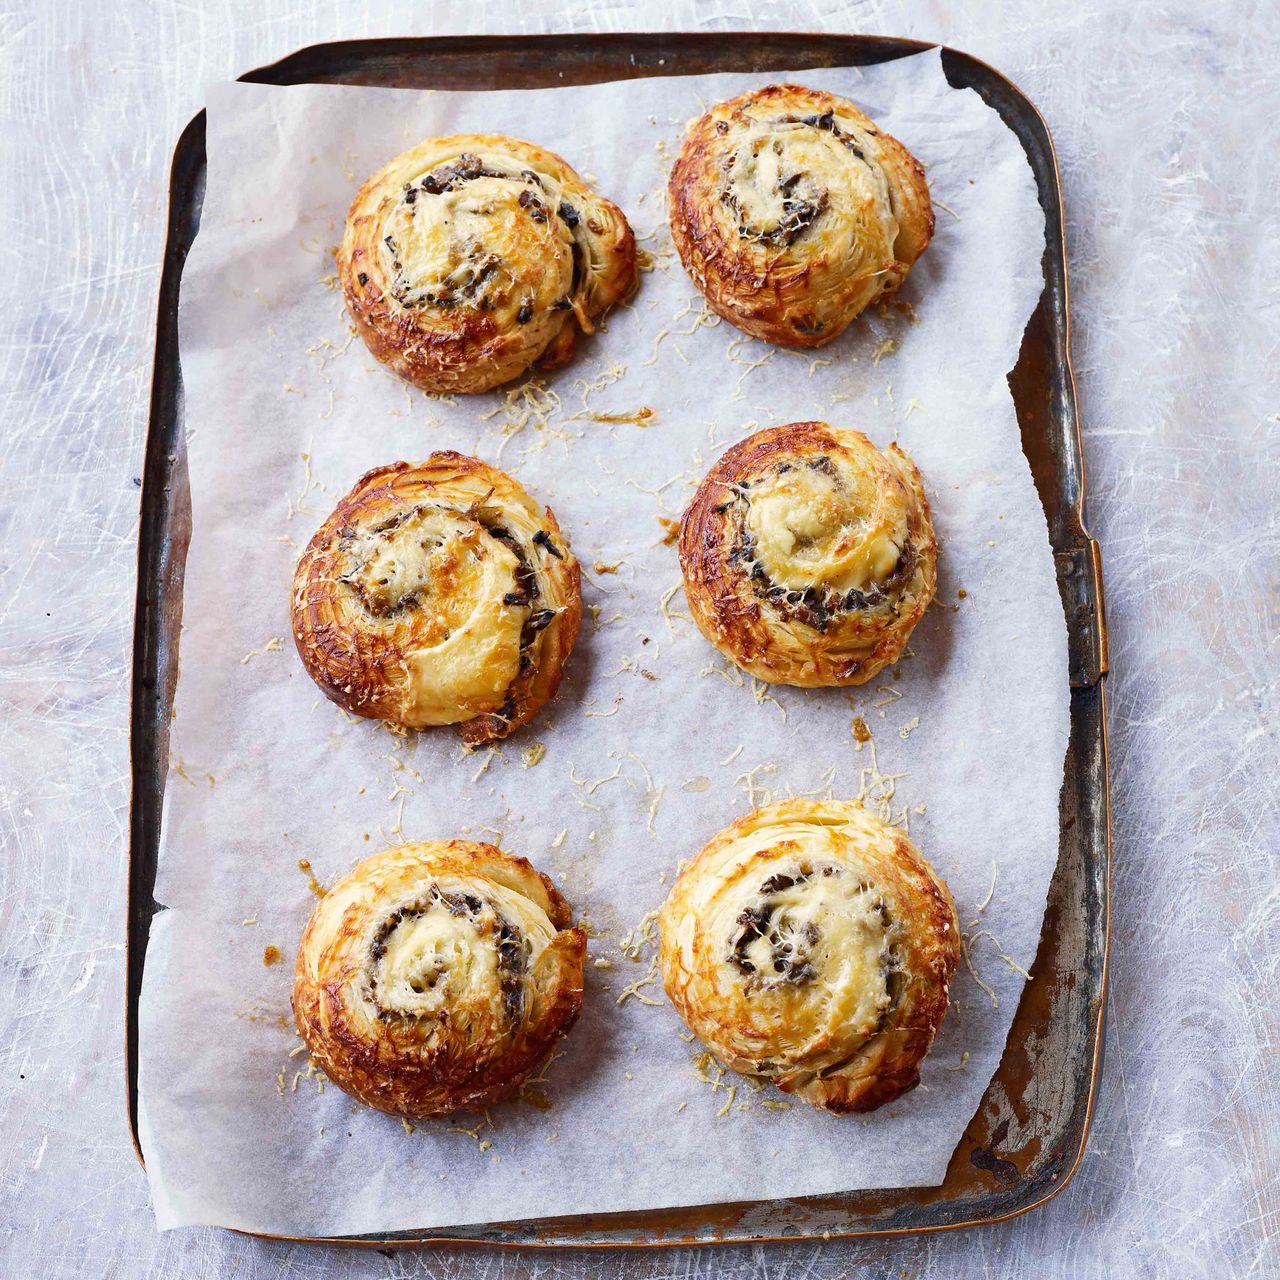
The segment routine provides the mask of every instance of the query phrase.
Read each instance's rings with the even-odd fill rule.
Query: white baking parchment
[[[207,1223],[276,1234],[344,1234],[937,1183],[997,1064],[1035,947],[1058,847],[1058,801],[1068,724],[1067,640],[1051,554],[1006,381],[1041,288],[1042,217],[1031,172],[1015,138],[973,92],[949,89],[936,52],[864,69],[805,71],[792,78],[852,97],[924,161],[938,210],[937,235],[901,294],[914,310],[867,316],[819,353],[777,351],[710,319],[670,249],[661,191],[686,121],[707,104],[766,81],[760,75],[659,79],[533,92],[457,93],[229,84],[210,91],[203,223],[184,272],[180,328],[193,519],[161,856],[141,1007],[140,1127],[160,1227]],[[836,1118],[754,1088],[703,1060],[651,977],[652,946],[626,935],[663,899],[678,865],[732,819],[772,796],[830,793],[887,805],[952,887],[972,952],[916,1092],[867,1117]],[[527,1101],[413,1128],[354,1103],[310,1071],[288,1014],[293,952],[315,898],[302,859],[323,884],[387,843],[461,835],[496,841],[546,871],[593,928],[583,1017]],[[346,716],[320,696],[297,660],[289,632],[290,581],[298,553],[328,511],[366,469],[446,447],[502,464],[554,510],[584,567],[589,614],[557,700],[498,750],[466,754],[449,728],[405,738]],[[458,131],[509,132],[557,150],[627,212],[650,259],[635,299],[544,384],[439,402],[408,388],[350,338],[331,273],[347,205],[362,178],[423,136]],[[762,426],[814,417],[864,430],[881,446],[897,438],[922,467],[941,545],[938,597],[897,668],[857,691],[765,689],[731,670],[689,623],[665,526],[723,448]],[[651,409],[650,425],[596,420]],[[851,730],[857,714],[874,736],[860,747]]]

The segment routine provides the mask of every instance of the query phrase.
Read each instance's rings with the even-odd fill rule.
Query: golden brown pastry
[[[579,330],[591,334],[605,310],[631,293],[637,279],[634,235],[616,205],[591,191],[562,158],[537,146],[495,133],[429,138],[393,160],[363,184],[351,207],[336,262],[349,312],[373,355],[419,387],[432,393],[481,392],[520,375],[536,363],[543,369],[557,368],[571,357]]]
[[[416,1118],[484,1107],[516,1089],[574,1024],[581,1007],[586,934],[570,925],[570,909],[549,880],[524,860],[486,844],[454,840],[402,845],[365,859],[324,895],[305,928],[297,958],[292,1001],[297,1028],[317,1066],[342,1089],[378,1110]]]
[[[961,955],[958,923],[950,893],[906,835],[851,802],[791,799],[752,812],[718,834],[681,873],[660,913],[660,960],[666,993],[691,1030],[727,1067],[771,1082],[817,1107],[840,1113],[872,1110],[918,1085],[919,1069],[947,1009],[949,984]]]
[[[531,718],[554,695],[578,633],[581,616],[580,569],[551,511],[538,505],[513,477],[476,459],[445,450],[418,464],[400,462],[365,474],[316,533],[298,563],[293,586],[292,619],[295,642],[306,669],[328,697],[352,713],[414,729],[459,722],[465,743],[478,744],[502,738]]]
[[[936,542],[920,474],[907,454],[893,444],[882,453],[860,432],[807,421],[760,431],[727,450],[702,482],[680,522],[679,551],[686,595],[695,621],[708,640],[749,673],[765,681],[806,687],[852,685],[867,681],[900,656],[915,625],[925,613],[936,588]]]
[[[905,147],[844,98],[794,85],[780,83],[749,92],[717,105],[691,124],[669,180],[670,219],[675,245],[686,269],[714,311],[750,335],[786,346],[819,347],[835,338],[865,307],[895,292],[928,244],[935,226],[932,205],[922,167]]]

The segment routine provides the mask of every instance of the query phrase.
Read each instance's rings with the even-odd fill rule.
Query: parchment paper
[[[708,103],[764,81],[755,75],[682,78],[533,92],[447,94],[322,87],[216,86],[209,94],[209,175],[201,231],[184,272],[181,327],[193,518],[164,838],[141,1010],[141,1133],[160,1227],[205,1223],[285,1234],[341,1234],[937,1182],[995,1067],[1035,948],[1058,845],[1058,796],[1068,727],[1066,635],[1049,546],[1005,380],[1041,287],[1042,220],[1032,176],[1016,140],[975,94],[947,87],[936,52],[874,68],[799,72],[794,79],[851,96],[924,160],[938,209],[938,234],[902,294],[916,312],[867,317],[821,353],[787,354],[700,320],[703,306],[670,251],[660,191],[686,121]],[[953,888],[982,987],[963,967],[920,1089],[871,1117],[834,1118],[716,1075],[653,983],[618,1001],[650,969],[647,945],[631,960],[619,945],[666,893],[678,863],[734,817],[772,795],[828,791],[887,803]],[[496,840],[546,870],[594,928],[584,1013],[534,1100],[408,1130],[308,1075],[288,1011],[293,951],[314,901],[300,858],[325,883],[383,844],[458,834]],[[299,547],[364,469],[447,446],[501,462],[555,510],[586,570],[589,619],[557,700],[499,752],[464,755],[450,729],[405,739],[346,717],[316,693],[289,640],[289,584]],[[540,390],[432,402],[380,368],[348,333],[329,274],[346,207],[362,178],[422,136],[463,130],[513,132],[558,150],[624,208],[654,261],[634,301]],[[881,445],[898,438],[923,468],[941,542],[939,595],[898,669],[856,692],[765,690],[737,677],[685,619],[675,554],[657,517],[674,516],[721,449],[758,427],[811,417],[859,427]],[[651,426],[592,420],[652,408]],[[860,750],[850,730],[856,713],[874,735]]]

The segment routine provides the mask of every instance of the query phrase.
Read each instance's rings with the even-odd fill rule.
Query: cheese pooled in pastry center
[[[432,1017],[465,1025],[482,1015],[495,1033],[512,1030],[524,1015],[524,978],[557,931],[545,915],[524,909],[514,899],[499,905],[465,887],[439,883],[421,903],[400,908],[382,926],[371,945],[371,999],[381,1016]]]
[[[879,475],[876,467],[861,456],[825,456],[781,464],[749,487],[745,522],[754,558],[774,584],[799,592],[820,585],[838,592],[861,591],[890,577],[908,538],[906,495],[896,477]]]
[[[444,326],[453,310],[467,308],[491,315],[500,328],[529,324],[528,337],[533,341],[544,327],[550,334],[564,322],[555,305],[565,308],[574,284],[574,241],[567,217],[576,221],[576,213],[559,199],[559,191],[546,189],[552,180],[518,168],[502,158],[464,154],[454,164],[433,170],[408,185],[383,222],[380,250],[391,296],[405,309],[436,314]]]
[[[786,250],[812,227],[821,229],[824,248],[852,271],[877,269],[893,258],[893,247],[899,231],[885,174],[879,166],[870,164],[853,136],[839,131],[828,116],[809,120],[754,120],[727,159],[724,201],[737,216],[740,236]],[[861,162],[850,164],[851,154]]]
[[[527,616],[527,593],[521,585],[522,561],[509,546],[469,515],[438,507],[420,507],[393,525],[356,535],[347,550],[348,568],[341,579],[355,591],[374,622],[390,630],[399,627],[404,614],[413,613],[413,639],[405,654],[411,693],[408,716],[423,726],[457,723],[478,709],[499,705],[520,670],[522,632]]]
[[[889,920],[880,896],[848,868],[822,861],[823,850],[811,839],[806,859],[786,860],[783,869],[752,885],[745,879],[711,909],[711,933],[723,939],[727,958],[737,973],[748,1001],[735,1011],[752,1033],[768,1040],[767,1054],[793,1060],[837,1038],[846,1045],[874,1034],[892,1001],[891,978],[893,967]],[[786,844],[769,849],[769,834],[758,845],[743,849],[742,860],[775,859],[787,853]]]

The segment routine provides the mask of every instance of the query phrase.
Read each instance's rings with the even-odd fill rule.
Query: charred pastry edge
[[[705,475],[681,517],[678,552],[685,592],[695,622],[707,641],[746,671],[767,682],[827,687],[863,684],[900,657],[914,629],[930,606],[936,589],[937,541],[922,477],[911,458],[894,443],[881,451],[860,432],[810,420],[763,429],[730,447]],[[812,587],[798,593],[773,582],[758,561],[743,571],[747,483],[788,465],[799,466],[815,455],[847,452],[849,446],[840,435],[857,436],[880,455],[895,455],[913,479],[912,494],[918,505],[919,546],[909,519],[908,539],[893,573],[873,593],[857,592],[866,604],[843,593],[843,609],[831,611]],[[861,614],[867,627],[882,621],[881,635],[862,656],[839,659],[827,653],[824,643],[832,619],[857,624]],[[807,671],[798,671],[771,634],[781,628],[806,659]],[[920,569],[924,573],[921,590],[908,600],[899,593]]]
[[[837,1114],[868,1112],[892,1101],[919,1085],[921,1068],[949,1006],[949,988],[960,961],[959,921],[950,890],[905,833],[877,819],[856,802],[816,802],[795,798],[768,805],[742,816],[711,839],[678,876],[660,913],[661,943],[660,955],[664,990],[688,1028],[733,1071],[762,1080],[821,1109]],[[840,1060],[811,1069],[762,1058],[742,1058],[707,1032],[720,1025],[713,1009],[706,1017],[690,996],[697,975],[686,969],[678,950],[668,943],[668,911],[690,912],[692,908],[680,899],[684,884],[697,879],[700,865],[743,836],[751,835],[764,822],[800,821],[829,807],[860,810],[892,839],[892,876],[859,871],[860,887],[875,888],[884,880],[899,899],[896,917],[881,903],[887,933],[896,926],[900,935],[890,951],[892,966],[885,978],[891,1000],[875,1030],[842,1053]],[[857,1076],[839,1073],[875,1049],[884,1051]],[[720,952],[717,962],[733,965],[731,956]],[[907,1019],[904,1026],[895,1025],[895,1016]]]
[[[396,509],[375,521],[387,526],[422,508],[437,508],[473,518],[513,552],[534,581],[520,640],[520,665],[501,707],[456,723],[459,732],[468,747],[500,740],[530,720],[558,691],[565,665],[575,645],[581,622],[581,573],[550,508],[538,506],[514,477],[477,459],[448,450],[434,452],[420,464],[400,462],[372,469],[362,476],[315,533],[300,558],[293,578],[291,616],[295,645],[308,674],[329,699],[352,714],[402,725],[397,710],[400,699],[393,683],[378,679],[371,695],[357,699],[351,693],[360,676],[401,662],[403,655],[382,643],[362,647],[350,634],[365,632],[320,617],[336,598],[335,587],[345,577],[337,572],[344,536],[354,536],[361,515],[380,500]],[[501,536],[480,518],[480,508],[491,502],[498,485],[511,486],[541,513],[541,527],[525,546],[501,524]],[[485,499],[459,503],[440,502],[437,489],[469,474],[495,481]],[[544,552],[549,572],[563,575],[564,603],[555,609],[535,610],[530,606],[541,596],[536,551]],[[397,482],[406,480],[431,492],[411,497],[398,491]],[[372,614],[356,587],[345,583],[361,607]],[[430,473],[443,468],[448,473],[438,478]]]
[[[634,293],[639,279],[634,232],[618,205],[590,189],[561,156],[533,144],[499,134],[463,134],[427,139],[390,161],[362,185],[351,206],[336,260],[346,306],[355,327],[375,358],[430,394],[471,393],[490,389],[537,369],[550,371],[572,358],[579,332],[590,334],[608,310]],[[453,168],[468,148],[509,159],[542,186],[540,169],[563,189],[554,214],[569,231],[574,269],[569,294],[551,305],[551,312],[564,312],[563,320],[542,345],[523,349],[522,330],[534,317],[517,312],[514,327],[498,329],[491,313],[477,308],[458,308],[454,323],[423,327],[414,318],[414,311],[397,304],[381,276],[383,268],[366,261],[382,248],[381,229],[390,209],[406,202],[406,188],[433,174]],[[387,180],[399,164],[423,147],[456,142],[458,151],[409,183],[395,187]],[[589,271],[588,262],[603,262],[603,270]],[[518,175],[498,174],[513,181]]]
[[[562,980],[550,990],[551,999],[538,1007],[535,1022],[528,1016],[487,1055],[448,1079],[452,1063],[446,1054],[443,1071],[438,1071],[439,1055],[424,1057],[414,1050],[410,1027],[421,1020],[377,1017],[353,1024],[341,992],[348,987],[348,963],[360,953],[332,955],[330,943],[323,950],[322,967],[336,968],[335,977],[311,976],[307,958],[313,932],[319,928],[347,930],[353,907],[348,906],[341,921],[329,921],[324,914],[324,900],[317,904],[301,936],[291,1000],[298,1033],[307,1045],[313,1060],[338,1087],[364,1104],[393,1115],[424,1117],[482,1108],[511,1096],[572,1029],[581,1012],[587,938],[584,929],[572,926],[572,911],[551,880],[525,859],[481,842],[445,840],[411,843],[383,851],[363,860],[329,891],[340,891],[351,878],[369,877],[371,863],[389,863],[406,854],[444,864],[423,869],[422,880],[434,881],[444,873],[463,880],[471,876],[483,886],[496,882],[485,864],[502,863],[527,883],[511,887],[543,910],[555,932],[528,976],[534,973],[552,951]],[[364,910],[377,917],[376,898],[387,890],[375,883],[375,903]],[[367,954],[364,961],[372,977],[372,961]],[[546,896],[541,902],[534,886]]]
[[[669,224],[680,261],[712,310],[747,334],[785,347],[818,348],[834,340],[868,307],[885,300],[898,290],[933,237],[935,216],[923,166],[901,142],[887,133],[850,100],[792,83],[775,83],[717,103],[690,125],[668,180]],[[822,129],[829,114],[831,131],[841,137],[836,116],[852,117],[868,136],[875,138],[881,154],[876,163],[883,172],[899,232],[891,249],[896,260],[885,276],[883,288],[831,322],[820,322],[803,314],[810,272],[801,270],[786,281],[775,281],[712,227],[707,207],[719,197],[719,165],[713,163],[717,142],[730,132],[732,119],[768,124],[767,119],[748,115],[753,106],[768,109],[777,103],[778,123],[810,123]],[[740,234],[739,245],[762,243]]]

